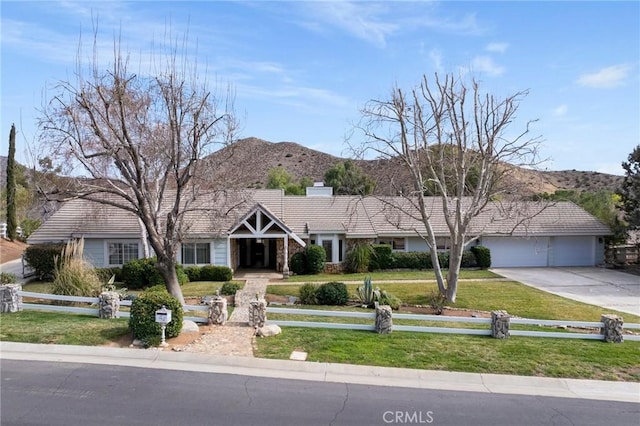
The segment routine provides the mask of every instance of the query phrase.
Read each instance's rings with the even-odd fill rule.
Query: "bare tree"
[[[402,196],[400,203],[386,198],[388,210],[415,217],[425,227],[414,231],[424,240],[430,249],[439,290],[451,302],[455,302],[462,255],[466,246],[481,236],[478,232],[470,233],[472,221],[482,213],[492,201],[501,200],[505,207],[504,212],[522,222],[540,211],[512,213],[515,203],[508,206],[510,200],[515,200],[519,189],[512,186],[512,180],[508,178],[516,166],[532,166],[536,163],[539,138],[528,138],[530,121],[522,132],[508,137],[507,128],[514,119],[521,100],[527,95],[526,91],[501,99],[481,92],[479,85],[475,79],[468,83],[449,74],[442,78],[436,74],[431,81],[425,76],[419,86],[407,93],[398,87],[393,89],[389,100],[371,100],[362,111],[362,120],[356,128],[364,133],[365,140],[360,148],[362,152],[373,151],[378,158],[388,158],[399,162],[409,178],[405,181],[398,181],[390,177],[389,181],[396,193]],[[436,238],[432,221],[433,208],[442,208],[449,233],[450,260],[446,280],[438,260]],[[440,207],[428,196],[436,196]]]
[[[164,52],[152,54],[151,72],[130,72],[128,55],[121,53],[119,41],[115,41],[112,62],[104,70],[99,64],[96,43],[97,37],[94,33],[94,58],[85,66],[79,52],[75,81],[60,81],[57,86],[58,93],[47,102],[41,117],[42,139],[47,157],[56,163],[66,165],[71,184],[54,194],[58,199],[83,198],[132,212],[143,225],[142,236],[147,239],[157,258],[157,267],[164,279],[169,292],[184,303],[175,268],[178,249],[188,226],[187,216],[196,209],[207,210],[202,201],[205,191],[211,191],[212,182],[207,182],[200,159],[231,141],[236,124],[232,109],[232,95],[220,96],[210,91],[206,79],[202,79],[195,64],[186,57],[186,37],[181,49],[176,42],[169,42]]]

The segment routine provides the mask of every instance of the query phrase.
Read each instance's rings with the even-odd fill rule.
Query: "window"
[[[343,260],[343,240],[341,239],[339,240],[338,241],[338,262],[342,262]]]
[[[182,264],[210,264],[210,243],[182,243]]]
[[[405,238],[389,238],[387,239],[381,239],[379,240],[379,244],[386,244],[391,246],[394,251],[405,251]]]
[[[333,245],[333,241],[331,240],[322,240],[322,245],[325,250],[326,256],[326,262],[333,262],[333,249],[332,251]]]
[[[109,242],[108,245],[108,254],[109,258],[108,261],[109,265],[123,265],[128,262],[135,259],[139,259],[139,252],[138,243]]]

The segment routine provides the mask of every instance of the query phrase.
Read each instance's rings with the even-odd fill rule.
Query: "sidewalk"
[[[589,399],[640,403],[640,383],[534,377],[488,374],[480,374],[394,368],[253,358],[164,351],[156,348],[147,350],[120,348],[32,344],[24,343],[0,342],[0,359],[63,362],[110,365],[226,374],[325,382],[459,391]]]

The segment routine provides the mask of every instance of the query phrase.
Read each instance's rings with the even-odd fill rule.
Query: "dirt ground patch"
[[[20,259],[23,253],[27,246],[27,244],[20,241],[16,241],[12,242],[3,238],[0,238],[0,263],[4,263],[13,260]]]

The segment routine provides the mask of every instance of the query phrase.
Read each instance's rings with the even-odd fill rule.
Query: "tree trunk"
[[[447,287],[446,296],[448,301],[454,304],[456,300],[457,288],[462,258],[462,253],[464,249],[464,244],[453,244],[450,251],[449,258],[449,268],[447,274]]]
[[[178,279],[176,271],[176,263],[173,259],[162,256],[164,257],[159,257],[156,266],[164,280],[168,292],[177,299],[183,306],[185,303],[182,291]]]

